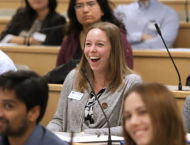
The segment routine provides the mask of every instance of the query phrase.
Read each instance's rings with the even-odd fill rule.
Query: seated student
[[[44,80],[39,76],[35,73],[30,71],[18,71],[16,72],[10,71],[1,75],[0,76],[0,145],[66,145],[68,144],[60,139],[54,134],[41,125],[39,123],[43,116],[44,115],[48,99],[48,86],[45,80]]]
[[[124,25],[119,21],[117,19],[113,14],[111,8],[108,3],[108,0],[70,0],[68,11],[68,16],[70,20],[70,24],[68,30],[68,36],[64,41],[58,54],[58,56],[56,66],[59,66],[66,63],[71,59],[81,59],[82,53],[83,48],[84,50],[84,45],[85,38],[88,28],[97,22],[105,22],[103,21],[109,22],[114,24],[120,28],[121,38],[122,36],[123,49],[125,56],[125,60],[127,64],[130,69],[133,69],[133,58],[132,51],[131,47],[126,38],[126,33]]]
[[[11,71],[16,71],[17,70],[13,62],[4,52],[0,50],[0,74],[2,74],[8,71],[13,70]]]
[[[178,32],[179,25],[179,21],[177,13],[171,8],[161,3],[157,0],[136,0],[136,2],[134,2],[128,5],[119,5],[114,11],[115,15],[124,23],[128,33],[126,36],[133,49],[154,49],[165,48],[165,47],[160,37],[155,28],[154,23],[157,23],[159,26],[166,43],[168,47],[172,47],[173,44],[177,36]]]
[[[109,120],[112,135],[122,136],[122,104],[124,95],[128,90],[131,87],[135,84],[142,81],[140,77],[132,73],[132,72],[127,66],[125,62],[120,31],[116,25],[106,22],[102,22],[95,24],[88,29],[85,41],[82,58],[79,64],[76,69],[72,70],[68,75],[64,82],[57,110],[52,120],[46,127],[52,131],[69,132],[82,132],[88,134],[108,134],[108,130],[106,121],[100,107],[96,101],[95,96],[88,84],[80,68],[85,68],[93,86],[96,93],[100,101]],[[74,97],[71,97],[73,92],[76,94],[81,94],[81,100]]]
[[[123,129],[125,141],[125,145],[186,145],[185,132],[183,126],[182,120],[177,104],[173,95],[165,86],[155,83],[148,83],[146,84],[139,84],[133,87],[126,95],[124,100],[123,115]]]
[[[25,3],[26,7],[24,8],[19,8],[16,14],[15,14],[5,30],[2,34],[2,39],[1,43],[12,43],[23,44],[25,45],[29,43],[31,45],[61,45],[63,38],[64,35],[63,28],[49,30],[43,31],[39,31],[42,29],[65,24],[66,22],[65,18],[57,13],[55,11],[57,5],[57,1],[55,0],[25,0]],[[36,32],[38,32],[41,34],[36,34]]]
[[[184,104],[182,113],[184,124],[184,128],[185,126],[186,133],[190,133],[190,95],[188,96],[187,97]]]

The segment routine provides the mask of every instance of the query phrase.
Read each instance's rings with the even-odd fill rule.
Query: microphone
[[[60,25],[51,27],[44,28],[40,30],[39,29],[39,32],[48,31],[46,30],[51,30],[60,28],[64,28],[64,27],[68,25],[66,24],[62,24],[64,25]],[[29,35],[28,39],[29,37],[30,38],[33,33],[34,35],[34,32],[37,32],[38,32],[38,31],[35,31]],[[27,44],[27,46],[30,46],[29,38]]]
[[[1,41],[6,34],[7,31],[11,28],[12,24],[13,23],[9,23],[5,30],[3,31],[1,35],[0,40]]]
[[[110,129],[110,125],[107,117],[102,107],[96,94],[93,87],[92,86],[87,74],[85,70],[85,68],[83,68],[81,69],[85,77],[85,78],[89,84],[92,90],[99,105],[105,117],[106,121],[108,125],[108,145],[112,145],[111,134]]]
[[[188,0],[186,0],[185,5],[186,18],[186,22],[189,22],[189,18],[188,9]]]
[[[176,66],[172,57],[166,44],[162,36],[159,26],[158,27],[157,23],[155,23],[155,28],[156,26],[157,31],[161,38],[165,46],[170,57],[177,72],[179,79],[179,81],[178,90],[182,90],[181,79],[179,72]]]

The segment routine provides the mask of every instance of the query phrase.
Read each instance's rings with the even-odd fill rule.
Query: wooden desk
[[[189,39],[190,33],[190,23],[182,22],[180,22],[180,26],[179,30],[178,35],[174,44],[174,48],[190,48],[190,43]],[[5,28],[9,22],[11,18],[9,17],[0,17],[0,35]]]
[[[45,127],[52,119],[52,118],[56,111],[59,99],[62,86],[63,85],[49,84],[49,97],[47,106],[46,111],[42,120],[41,121],[41,125],[42,123]]]
[[[9,17],[0,17],[0,36],[3,31],[3,29],[4,31],[11,18]]]
[[[52,119],[52,118],[56,111],[59,100],[61,90],[62,86],[63,85],[49,84],[49,90],[50,90],[49,94],[49,98],[47,108],[44,116],[41,122],[42,124],[46,126]],[[176,100],[179,107],[179,111],[182,112],[183,106],[184,103],[187,96],[190,95],[190,91],[172,91],[172,92],[174,95]]]
[[[55,47],[31,46],[0,46],[0,49],[8,55],[13,61],[15,63],[27,65],[31,70],[35,71],[41,75],[45,75],[46,74],[55,67],[57,58],[57,55],[59,51],[60,47]]]
[[[190,33],[190,23],[182,22],[180,22],[180,27],[178,33],[178,35],[175,42],[173,46],[175,47],[173,48],[190,48],[190,39],[189,41]]]
[[[177,73],[171,61],[167,52],[166,51],[140,50],[133,50],[134,62],[134,70],[138,72],[143,77],[144,81],[153,82],[151,81],[162,83],[160,84],[169,85],[178,85],[178,81],[179,82]],[[171,52],[171,54],[177,66],[181,76],[182,85],[185,85],[187,76],[190,75],[190,66],[189,68],[190,60],[190,52]]]
[[[146,81],[151,81],[158,82],[165,85],[178,85],[178,77],[174,67],[171,61],[167,52],[165,51],[142,50],[133,50],[134,62],[134,70],[138,72],[143,78]],[[9,47],[1,46],[0,49],[6,53],[14,62],[14,63],[18,63],[27,65],[32,70],[42,75],[46,74],[55,67],[58,52],[60,48],[58,47],[45,47],[29,46],[31,47],[25,46],[13,46]],[[171,56],[172,55],[181,75],[182,85],[185,85],[187,76],[190,75],[190,66],[189,68],[190,60],[190,52],[171,52]]]

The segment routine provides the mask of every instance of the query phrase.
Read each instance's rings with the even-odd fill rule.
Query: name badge
[[[68,97],[69,98],[77,100],[81,100],[82,96],[83,98],[83,93],[72,91],[71,92]]]
[[[155,25],[153,25],[157,22],[156,21],[149,21],[148,25],[148,29],[151,30],[155,30],[156,31]],[[159,23],[157,23],[159,27],[161,25],[158,24]]]
[[[33,35],[33,37],[36,41],[37,40],[41,42],[44,42],[45,41],[47,36],[44,34],[37,32],[36,31]]]

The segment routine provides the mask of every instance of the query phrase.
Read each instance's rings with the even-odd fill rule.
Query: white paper
[[[82,142],[80,143],[85,142],[85,143],[100,142],[107,142],[108,138],[108,136],[106,135],[102,135],[99,137],[96,135],[90,135],[84,134],[80,134],[80,136],[76,135],[76,137],[74,133],[73,142],[80,142],[78,143]],[[65,137],[63,133],[63,136],[62,134],[58,132],[54,132],[59,138],[65,141],[70,142],[71,138],[70,140],[70,135],[69,138],[67,134]],[[114,142],[119,142],[124,140],[124,138],[123,137],[115,136],[111,136],[111,140]]]
[[[15,36],[11,34],[7,34],[0,42],[3,43],[7,43]]]
[[[187,141],[190,141],[190,134],[188,132],[187,135]]]
[[[44,34],[37,32],[36,31],[33,35],[33,38],[38,41],[43,42],[45,41],[47,36]]]
[[[170,85],[165,85],[169,90],[176,91],[178,90],[178,86]],[[182,90],[186,91],[190,91],[190,86],[182,86]]]

